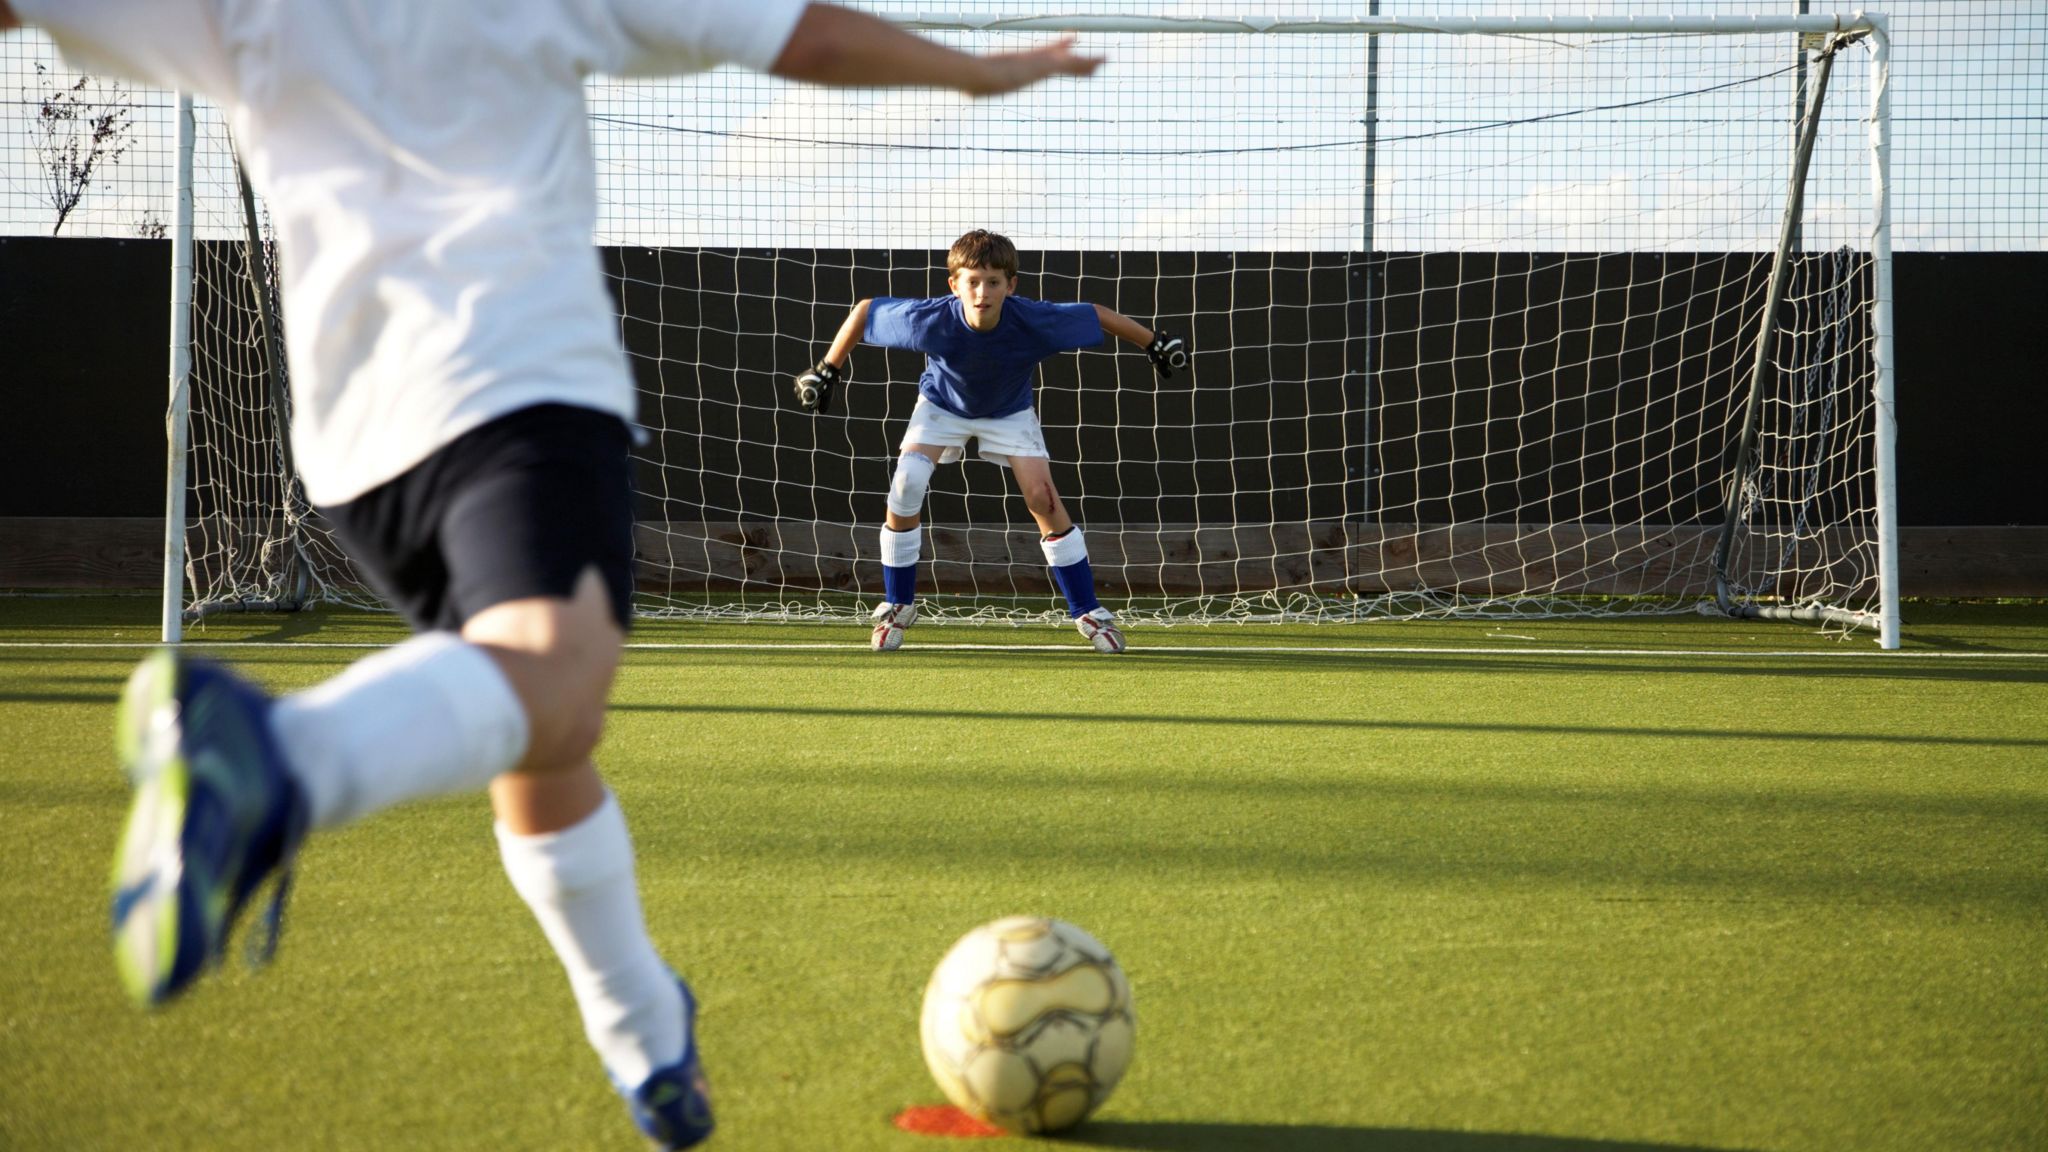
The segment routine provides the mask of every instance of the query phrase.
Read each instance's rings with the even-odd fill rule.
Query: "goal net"
[[[964,231],[990,227],[1019,244],[1023,296],[1099,303],[1190,340],[1192,369],[1158,381],[1139,350],[1116,342],[1044,363],[1036,395],[1060,494],[1084,532],[1103,599],[1131,622],[1719,611],[1897,630],[1890,570],[1889,273],[1883,190],[1883,37],[1848,19],[1269,22],[1070,17],[908,24],[974,52],[1019,47],[1074,29],[1103,72],[988,101],[918,91],[809,89],[729,68],[686,80],[591,84],[601,206],[596,235],[641,395],[639,610],[663,616],[782,618],[863,616],[881,595],[878,527],[922,359],[861,346],[827,416],[797,409],[788,381],[818,358],[857,299],[945,294],[944,250]],[[1003,469],[970,455],[935,475],[923,519],[925,620],[1063,619],[1032,522]],[[285,462],[223,521],[241,527],[296,520],[290,546],[237,544],[235,558],[282,563],[311,598],[348,587],[346,566],[300,514]],[[256,355],[250,314],[217,327],[222,363]],[[230,434],[247,454],[276,433],[255,416]],[[253,365],[227,371],[250,398],[274,389]],[[223,240],[219,270],[246,276],[252,264]],[[193,468],[259,472],[276,464],[203,463],[197,435]]]
[[[181,430],[185,434],[183,570],[185,619],[227,611],[295,611],[323,601],[373,607],[377,602],[308,502],[296,471],[288,436],[289,370],[283,347],[273,233],[266,213],[240,172],[226,123],[217,110],[201,104],[194,108],[192,163],[192,261],[187,418]]]

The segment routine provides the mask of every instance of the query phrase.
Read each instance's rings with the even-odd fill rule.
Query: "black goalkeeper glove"
[[[1151,343],[1146,347],[1146,353],[1161,378],[1171,378],[1175,369],[1184,369],[1188,366],[1189,358],[1185,342],[1181,337],[1155,330]]]
[[[821,360],[814,367],[794,379],[794,391],[800,406],[806,411],[816,414],[823,414],[828,410],[833,389],[840,377],[840,370],[829,362]]]

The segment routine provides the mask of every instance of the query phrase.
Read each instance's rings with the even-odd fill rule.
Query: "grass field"
[[[1104,1149],[1515,1152],[1711,1149],[2040,1149],[2048,1146],[2048,609],[1909,604],[1904,652],[1787,627],[1685,618],[1619,622],[1138,629],[1125,658],[1099,658],[1054,628],[921,627],[894,658],[867,653],[860,626],[652,625],[635,634],[600,759],[632,822],[652,934],[705,999],[701,1029],[726,1149],[905,1150],[953,1146],[889,1126],[901,1107],[939,1101],[917,1051],[916,1012],[925,974],[960,932],[1003,913],[1040,911],[1077,921],[1115,949],[1136,989],[1138,1056],[1118,1095],[1067,1143]],[[0,598],[0,958],[0,1149],[575,1149],[636,1147],[627,1119],[586,1051],[561,971],[500,871],[481,796],[418,804],[312,841],[276,966],[254,976],[233,965],[166,1012],[140,1014],[120,994],[106,942],[105,876],[127,797],[108,750],[113,700],[140,644],[153,638],[153,600]],[[309,686],[400,631],[387,617],[322,612],[211,623],[193,639],[274,690]]]

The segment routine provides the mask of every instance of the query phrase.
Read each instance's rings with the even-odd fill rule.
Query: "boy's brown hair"
[[[947,260],[948,280],[961,268],[980,268],[1000,270],[1013,280],[1017,277],[1019,264],[1017,251],[1012,242],[1000,234],[984,229],[976,229],[960,237],[949,249]]]

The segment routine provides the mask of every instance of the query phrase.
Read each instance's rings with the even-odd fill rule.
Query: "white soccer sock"
[[[306,789],[312,828],[331,828],[409,799],[482,789],[496,776],[516,765],[527,749],[528,726],[522,705],[501,670],[483,650],[448,632],[430,632],[357,662],[338,676],[310,690],[277,701],[271,723],[287,763]]]
[[[914,567],[920,562],[922,534],[920,527],[898,532],[885,526],[879,530],[880,557],[885,567]]]
[[[524,837],[496,825],[505,872],[534,914],[566,970],[583,1019],[587,1037],[615,1081],[629,1089],[639,1087],[653,1071],[681,1060],[686,1041],[680,988],[648,938],[636,887],[630,838],[619,806],[609,792],[600,808],[578,824],[558,832]]]

